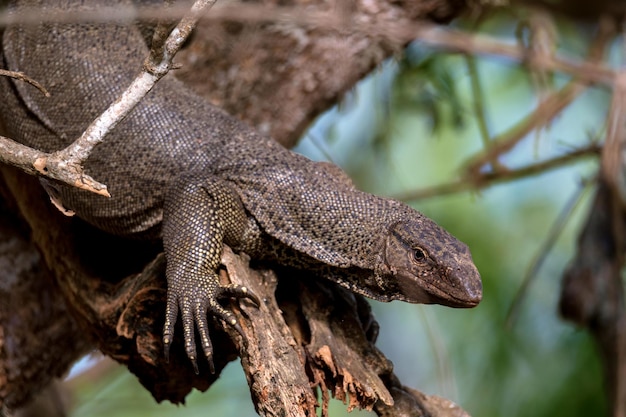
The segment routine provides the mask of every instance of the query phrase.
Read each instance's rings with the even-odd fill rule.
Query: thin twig
[[[491,144],[491,135],[487,123],[485,112],[485,106],[483,90],[479,72],[475,56],[466,54],[465,59],[468,70],[469,77],[472,95],[472,103],[477,123],[484,146],[487,147]]]
[[[526,273],[510,307],[505,320],[505,327],[510,329],[514,324],[517,319],[521,305],[527,293],[529,286],[537,276],[551,249],[555,245],[556,241],[562,233],[568,221],[583,199],[585,192],[594,181],[584,181],[568,201],[552,226],[543,244],[537,252]]]
[[[624,176],[624,165],[622,153],[625,147],[626,139],[626,70],[622,69],[618,73],[616,77],[613,90],[612,99],[607,120],[607,130],[605,142],[601,158],[601,173],[605,182],[612,190],[615,196],[618,196],[622,202],[626,201],[626,190]],[[626,39],[622,36],[622,65],[626,59]],[[622,34],[626,34],[626,30],[622,29]]]
[[[201,14],[213,5],[216,0],[197,0],[188,12],[171,32],[165,42],[160,54],[150,53],[144,64],[144,69],[114,103],[98,117],[91,124],[79,138],[65,149],[41,157],[36,161],[35,166],[39,172],[47,177],[66,182],[68,169],[81,176],[80,188],[86,189],[104,195],[109,196],[106,186],[99,183],[84,173],[82,166],[89,156],[94,147],[103,142],[107,133],[115,127],[143,98],[163,76],[167,74],[172,66],[172,60],[197,23]]]
[[[560,90],[551,94],[543,101],[528,115],[517,124],[504,133],[492,140],[492,145],[484,151],[470,160],[467,164],[466,172],[471,175],[476,175],[485,164],[495,159],[500,155],[508,151],[535,129],[546,124],[577,98],[587,87],[587,86],[573,80]]]
[[[5,76],[20,80],[32,85],[44,94],[45,97],[50,97],[50,94],[45,87],[40,84],[40,83],[21,72],[5,70],[0,68],[0,76]]]
[[[621,153],[626,135],[626,71],[621,71],[618,75],[615,82],[609,113],[607,120],[607,132],[601,160],[601,171],[604,179],[617,195],[623,196],[624,190],[620,190],[620,186],[622,175],[622,157]]]
[[[468,69],[469,76],[472,94],[472,105],[483,144],[484,148],[489,148],[492,144],[491,134],[489,129],[485,112],[486,108],[480,74],[475,56],[471,55],[466,55],[465,58]],[[489,161],[493,169],[496,170],[504,169],[503,165],[499,162],[497,156],[493,160]]]
[[[445,184],[419,190],[411,191],[406,193],[395,195],[394,198],[404,201],[413,201],[437,196],[441,196],[464,191],[482,189],[501,182],[510,181],[542,174],[549,171],[577,161],[583,158],[592,156],[597,157],[601,149],[600,145],[594,144],[587,147],[576,150],[555,158],[525,166],[521,168],[510,170],[481,173],[475,176],[470,176],[455,182]]]

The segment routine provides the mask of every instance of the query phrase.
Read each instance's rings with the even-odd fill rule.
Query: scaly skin
[[[167,350],[173,340],[176,319],[181,313],[187,354],[196,366],[194,327],[198,329],[204,354],[211,363],[212,351],[208,330],[207,311],[238,328],[232,314],[217,302],[221,296],[247,297],[258,303],[256,297],[239,286],[220,287],[216,272],[224,243],[255,258],[310,270],[367,297],[383,301],[400,300],[417,303],[436,303],[456,307],[474,307],[482,297],[481,280],[467,247],[425,216],[402,203],[357,191],[340,169],[325,163],[313,162],[281,147],[189,91],[172,76],[165,77],[131,114],[113,130],[104,143],[95,149],[85,167],[88,174],[108,185],[112,197],[108,199],[66,186],[56,186],[63,204],[85,220],[110,233],[144,239],[162,238],[166,252],[168,293],[164,341]],[[2,42],[4,68],[23,71],[49,88],[53,98],[46,98],[27,84],[0,78],[0,112],[12,137],[29,146],[48,151],[61,149],[81,134],[90,122],[113,101],[138,73],[148,50],[137,28],[97,24],[66,25],[51,24],[28,28],[8,27]],[[82,6],[74,0],[19,0],[19,6],[28,3],[42,9],[102,6],[103,0]]]

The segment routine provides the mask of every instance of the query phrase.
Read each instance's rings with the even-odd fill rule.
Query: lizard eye
[[[420,248],[414,248],[412,253],[413,259],[417,262],[424,262],[426,258],[426,255],[424,251]]]

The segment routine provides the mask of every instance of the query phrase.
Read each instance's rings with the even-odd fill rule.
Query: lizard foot
[[[182,320],[186,353],[192,363],[195,373],[199,373],[196,356],[195,327],[197,327],[203,350],[208,362],[211,373],[215,372],[213,361],[213,350],[209,334],[207,313],[214,315],[233,327],[243,336],[243,332],[232,313],[220,305],[217,300],[225,298],[246,298],[250,300],[259,308],[260,304],[258,297],[251,292],[246,287],[233,284],[221,286],[217,283],[217,276],[212,279],[206,279],[198,281],[191,280],[191,284],[181,287],[168,288],[165,325],[164,324],[163,340],[166,360],[169,360],[169,352],[174,333],[174,327],[180,310]]]

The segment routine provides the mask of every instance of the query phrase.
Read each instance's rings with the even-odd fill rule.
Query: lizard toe
[[[195,374],[199,373],[197,362],[197,356],[195,340],[195,321],[190,299],[188,297],[184,297],[180,306],[183,329],[185,348],[186,353],[194,368]]]
[[[209,311],[215,316],[219,318],[232,327],[234,327],[243,337],[243,332],[236,319],[232,312],[229,311],[223,307],[216,301],[209,304]]]
[[[206,299],[200,299],[195,301],[194,316],[202,347],[209,366],[210,371],[213,375],[215,373],[215,369],[213,361],[213,349],[210,337],[207,316],[207,304],[209,304]]]
[[[174,333],[174,327],[178,317],[179,308],[178,307],[178,302],[175,296],[170,292],[168,292],[166,307],[164,328],[163,332],[163,336],[164,354],[166,362],[169,363],[169,357],[171,345],[173,339]]]
[[[221,293],[220,297],[230,297],[240,299],[247,299],[253,302],[258,309],[261,303],[258,297],[247,287],[235,284],[231,284],[226,286],[221,287]]]
[[[180,312],[183,329],[185,351],[194,368],[195,373],[199,372],[197,361],[196,330],[203,351],[208,363],[211,373],[215,372],[213,360],[214,356],[213,347],[210,336],[208,320],[209,315],[219,318],[232,327],[240,334],[244,336],[242,329],[232,312],[222,306],[218,301],[223,298],[248,299],[258,307],[260,306],[260,299],[246,287],[234,284],[219,286],[216,277],[209,277],[203,276],[193,280],[197,285],[179,286],[173,286],[168,291],[163,337],[165,354],[168,359],[171,344],[173,339],[177,317]]]

